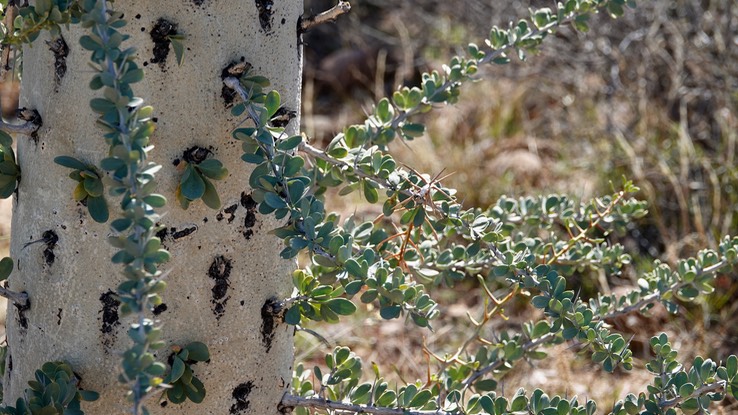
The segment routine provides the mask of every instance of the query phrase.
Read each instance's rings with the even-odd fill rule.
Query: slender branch
[[[314,158],[323,160],[335,166],[353,170],[353,174],[364,179],[372,181],[387,189],[396,190],[403,195],[413,198],[417,195],[411,192],[399,189],[394,185],[388,181],[379,177],[365,173],[359,169],[355,169],[352,165],[343,161],[335,159],[326,154],[323,150],[312,146],[303,141],[300,145],[298,149],[302,152],[311,156]]]
[[[640,309],[647,305],[660,300],[663,294],[660,292],[655,292],[644,297],[634,304],[612,312],[599,318],[604,320],[618,317]],[[701,275],[714,273],[727,264],[727,262],[724,258],[723,260],[702,270]],[[672,292],[676,291],[690,283],[684,282],[676,282],[668,291]]]
[[[465,387],[469,386],[477,379],[485,374],[498,368],[504,364],[506,359],[502,358],[489,365],[476,370],[467,379],[464,383]],[[554,339],[557,333],[548,333],[536,339],[526,342],[522,347],[523,351],[527,352],[535,349],[542,344],[550,341]]]
[[[346,1],[341,0],[334,6],[328,10],[315,15],[300,18],[299,27],[299,32],[302,33],[306,32],[319,25],[330,22],[334,22],[338,17],[350,11],[351,7],[350,3]]]
[[[659,405],[660,408],[665,409],[676,406],[691,398],[695,397],[699,397],[704,395],[710,392],[716,392],[723,391],[726,385],[725,381],[721,380],[710,384],[706,384],[694,390],[694,391],[690,396],[684,397],[679,396],[675,398],[661,402]]]
[[[0,120],[0,130],[9,133],[17,133],[26,135],[30,135],[38,131],[40,125],[31,121],[28,121],[22,124],[11,124]]]
[[[412,411],[400,408],[388,408],[360,405],[356,405],[333,401],[320,398],[305,398],[296,396],[289,394],[285,394],[282,399],[279,410],[281,411],[287,408],[302,407],[308,407],[316,409],[320,409],[338,411],[344,413],[363,414],[386,415],[447,415],[452,413],[439,410],[433,411]]]
[[[633,304],[611,312],[603,316],[595,316],[594,321],[606,320],[622,316],[641,309],[645,306],[656,302],[660,300],[663,294],[657,292],[644,297],[639,301]],[[505,359],[500,359],[487,366],[478,369],[465,381],[465,385],[470,385],[477,379],[485,374],[498,368],[505,362]],[[549,341],[555,337],[555,333],[547,333],[534,341],[530,341],[521,346],[525,353],[536,348],[540,345]],[[709,273],[714,273],[722,267],[726,265],[726,261],[723,260],[702,270],[702,274]],[[675,291],[689,283],[680,282],[675,284],[667,291]]]
[[[28,294],[24,292],[18,292],[12,291],[0,286],[0,296],[4,297],[11,301],[17,305],[22,307],[28,305]]]

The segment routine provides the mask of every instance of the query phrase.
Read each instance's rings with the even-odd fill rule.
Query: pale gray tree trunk
[[[240,159],[241,145],[229,133],[241,120],[230,115],[222,96],[221,72],[229,63],[245,60],[253,65],[255,73],[267,76],[281,94],[285,107],[299,112],[301,71],[301,49],[297,27],[302,0],[128,0],[112,3],[125,13],[131,38],[124,46],[137,46],[139,63],[147,62],[145,81],[132,85],[136,94],[155,107],[156,127],[151,158],[164,167],[158,175],[158,190],[169,200],[162,223],[167,228],[162,240],[174,259],[165,265],[168,285],[158,317],[168,343],[184,345],[194,340],[209,345],[212,360],[193,366],[208,389],[204,403],[162,406],[154,399],[146,404],[155,414],[277,414],[277,406],[291,379],[293,329],[261,313],[269,298],[290,296],[292,262],[279,260],[280,242],[267,232],[278,223],[256,213],[248,182],[250,170]],[[131,407],[123,400],[125,389],[117,380],[120,353],[131,345],[125,333],[130,322],[117,316],[113,292],[122,280],[121,267],[110,262],[113,251],[106,241],[108,226],[95,223],[82,205],[71,199],[76,182],[67,177],[70,170],[53,164],[54,157],[66,154],[97,165],[107,154],[107,146],[87,102],[100,93],[87,87],[93,73],[88,65],[89,53],[78,45],[84,29],[73,26],[62,33],[69,48],[64,75],[56,73],[55,57],[42,35],[31,48],[25,47],[21,105],[38,110],[44,121],[37,138],[19,137],[18,151],[22,177],[14,209],[11,254],[17,265],[10,279],[10,289],[29,293],[31,309],[22,311],[11,305],[7,317],[9,353],[5,386],[5,402],[14,402],[23,392],[36,369],[46,361],[67,360],[82,378],[81,387],[101,392],[100,401],[82,404],[87,414],[123,414]],[[198,201],[185,211],[179,207],[173,195],[181,173],[174,164],[192,146],[206,148],[231,171],[227,179],[215,183],[224,205],[220,211],[211,210]],[[154,45],[149,33],[161,17],[175,24],[186,37],[184,63],[178,67],[172,50],[164,64],[152,63]],[[120,212],[118,200],[108,197],[112,221]],[[290,133],[298,132],[298,117],[287,126]],[[46,234],[48,241],[27,245]],[[169,353],[168,349],[157,354],[164,361]]]

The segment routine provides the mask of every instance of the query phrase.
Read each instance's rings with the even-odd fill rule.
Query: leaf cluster
[[[43,31],[49,31],[52,36],[59,36],[61,31],[61,26],[68,26],[69,24],[78,22],[82,13],[78,0],[37,0],[34,5],[21,7],[18,11],[14,25],[14,31],[11,33],[7,33],[3,40],[3,43],[16,45],[29,44],[36,40]]]
[[[171,257],[155,235],[160,217],[155,210],[166,205],[166,199],[155,192],[155,175],[162,167],[146,160],[151,147],[148,143],[155,128],[151,118],[154,110],[133,94],[132,85],[142,80],[144,73],[133,60],[136,54],[135,48],[124,48],[123,44],[129,37],[118,30],[126,25],[122,13],[108,9],[108,1],[82,0],[81,24],[89,32],[80,38],[81,47],[91,52],[91,64],[96,71],[90,83],[90,89],[102,91],[102,97],[91,99],[90,107],[98,116],[98,124],[104,131],[104,138],[110,147],[108,156],[100,162],[100,167],[109,174],[111,196],[120,197],[121,216],[111,222],[112,235],[108,240],[117,250],[110,261],[123,265],[124,281],[118,286],[117,297],[121,303],[121,315],[138,314],[138,319],[127,331],[133,345],[123,353],[121,382],[129,385],[128,397],[133,403],[135,413],[149,413],[142,403],[146,396],[162,385],[165,366],[156,360],[151,351],[165,346],[160,340],[161,331],[152,320],[145,317],[145,312],[162,303],[160,295],[166,286],[157,267]]]
[[[200,403],[204,399],[206,392],[205,388],[202,382],[193,374],[192,365],[198,362],[205,362],[210,359],[210,355],[207,346],[200,342],[193,342],[183,348],[179,347],[175,347],[175,352],[171,358],[171,371],[164,379],[164,383],[170,386],[166,391],[167,398],[173,403],[178,404],[185,402],[188,399],[195,403]]]
[[[97,169],[93,166],[85,163],[73,157],[67,156],[57,156],[54,160],[55,163],[73,170],[68,176],[78,183],[73,192],[73,199],[86,205],[91,217],[98,223],[106,223],[109,217],[109,210],[104,195],[104,188],[103,179]]]
[[[65,362],[48,362],[35,372],[35,380],[29,381],[29,388],[26,389],[24,398],[18,398],[14,407],[9,405],[0,409],[0,413],[11,415],[82,415],[83,413],[80,408],[81,401],[96,401],[100,395],[96,392],[79,389],[79,380],[72,370],[70,365]]]
[[[189,162],[181,160],[180,165],[185,170],[175,192],[176,198],[182,208],[187,209],[191,202],[201,198],[205,204],[212,209],[219,209],[221,205],[220,199],[216,189],[211,180],[221,180],[227,177],[228,171],[219,160],[210,158],[198,162],[194,161]]]

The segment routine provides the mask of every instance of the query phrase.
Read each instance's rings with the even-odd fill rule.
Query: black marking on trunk
[[[168,309],[168,306],[164,303],[157,305],[152,311],[153,314],[158,316],[159,315]]]
[[[281,128],[285,128],[289,123],[293,119],[297,116],[297,112],[289,109],[283,106],[275,112],[274,116],[270,120],[273,126]]]
[[[151,60],[152,63],[158,63],[161,69],[164,70],[169,52],[171,43],[168,36],[177,34],[177,24],[169,21],[163,18],[159,18],[150,32],[151,39],[154,43],[153,52],[154,56]]]
[[[265,32],[268,33],[271,31],[273,8],[274,4],[274,0],[255,0],[256,5],[258,12],[260,25]]]
[[[45,248],[43,252],[44,259],[47,266],[52,266],[55,260],[55,255],[54,250],[56,246],[59,239],[58,235],[52,230],[46,230],[42,235],[42,239],[45,245]]]
[[[248,240],[253,236],[254,232],[252,228],[255,226],[257,220],[256,213],[256,209],[258,205],[253,199],[249,193],[242,192],[240,202],[243,207],[247,210],[244,221],[244,224],[242,233],[245,239]]]
[[[18,323],[22,330],[28,330],[28,320],[26,316],[25,317],[25,312],[30,309],[30,299],[28,299],[25,304],[21,305],[14,303],[12,304],[16,307],[18,314]]]
[[[261,309],[262,324],[261,329],[262,339],[262,343],[266,349],[266,352],[269,353],[271,349],[275,333],[275,329],[278,324],[278,309],[281,308],[279,301],[276,297],[272,297],[265,302]]]
[[[55,81],[58,86],[65,75],[67,71],[66,59],[69,52],[69,48],[61,33],[56,39],[46,42],[49,47],[49,50],[53,52],[55,60]]]
[[[61,325],[62,313],[62,308],[58,308],[57,319],[57,325]]]
[[[118,310],[120,303],[115,294],[111,289],[102,294],[99,299],[102,305],[102,309],[98,312],[102,314],[101,333],[106,336],[102,336],[102,342],[105,347],[106,353],[110,347],[112,347],[115,341],[114,327],[120,325]]]
[[[187,162],[191,164],[198,164],[205,160],[212,153],[212,147],[209,149],[197,146],[193,146],[184,151],[182,158]]]
[[[175,240],[185,237],[193,233],[197,230],[197,229],[196,225],[192,227],[186,228],[172,233],[172,238]]]
[[[239,384],[232,392],[232,398],[236,401],[231,407],[229,411],[230,415],[237,415],[244,414],[248,409],[250,405],[248,398],[250,394],[255,387],[253,382],[249,381],[244,383]]]
[[[232,205],[224,209],[224,213],[226,213],[230,215],[230,216],[227,220],[229,224],[232,223],[235,218],[235,212],[238,207],[237,203]]]
[[[232,267],[231,261],[223,256],[217,256],[211,264],[208,271],[208,275],[215,283],[211,290],[212,294],[211,305],[212,303],[212,311],[218,320],[224,315],[226,304],[230,297],[226,295],[229,287],[229,279]]]
[[[168,228],[164,227],[163,226],[160,230],[155,233],[155,236],[159,238],[162,242],[167,237],[169,232]],[[159,226],[158,222],[157,225],[158,226]]]

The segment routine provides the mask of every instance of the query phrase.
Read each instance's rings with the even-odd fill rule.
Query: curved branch
[[[15,133],[27,135],[31,135],[36,132],[37,132],[40,127],[41,126],[32,121],[28,121],[22,124],[11,124],[0,120],[0,131],[3,131],[7,133]]]
[[[694,390],[694,391],[690,396],[684,397],[680,396],[672,399],[661,402],[659,405],[660,408],[665,409],[676,406],[691,398],[696,398],[704,395],[710,392],[720,392],[724,390],[727,382],[721,380],[713,383],[706,384]]]
[[[350,3],[346,1],[340,0],[337,4],[330,9],[321,13],[304,17],[301,16],[299,22],[299,33],[304,33],[319,25],[330,22],[334,22],[340,16],[350,11],[351,7]]]
[[[615,318],[643,308],[645,306],[660,301],[665,292],[655,292],[644,297],[637,302],[629,306],[624,307],[619,310],[615,310],[599,318],[600,319],[605,320]],[[702,270],[701,275],[714,273],[727,264],[727,260],[723,259],[717,263]],[[681,281],[673,284],[667,292],[676,292],[681,288],[690,284],[686,282]]]
[[[12,291],[0,286],[0,296],[4,297],[19,306],[23,307],[28,305],[28,294],[25,292],[18,292]]]

